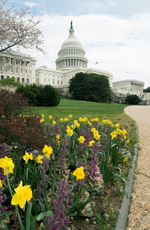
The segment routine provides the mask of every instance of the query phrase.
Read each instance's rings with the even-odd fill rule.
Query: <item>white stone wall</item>
[[[68,87],[69,85],[70,79],[74,77],[76,74],[77,73],[81,72],[86,73],[94,73],[107,76],[111,87],[112,87],[112,84],[113,76],[107,72],[95,69],[89,68],[73,68],[67,71],[61,71],[50,69],[46,67],[42,67],[36,68],[36,80],[37,84],[42,85],[50,84],[51,85],[54,87],[59,88],[64,87]]]
[[[135,80],[124,80],[126,81],[121,81],[113,82],[113,91],[116,92],[124,94],[135,94],[140,96],[143,92],[144,86],[144,82]]]

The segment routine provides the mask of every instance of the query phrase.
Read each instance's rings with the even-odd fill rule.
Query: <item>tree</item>
[[[142,93],[150,92],[150,86],[148,87],[142,91],[144,92]]]
[[[17,83],[14,78],[5,78],[7,79],[0,80],[0,85],[8,85],[6,86],[12,85],[17,86],[21,86],[21,83],[17,81]]]
[[[109,91],[108,98],[110,102],[111,98],[111,90],[109,84],[108,78],[105,76],[92,73],[88,74],[89,73],[85,73],[79,72],[81,73],[78,73],[70,80],[69,91],[71,95],[72,95],[74,99],[81,100],[91,101],[100,102],[106,102],[107,98],[107,91]]]
[[[44,53],[45,53],[43,45],[44,43],[42,32],[40,30],[37,26],[40,22],[40,20],[36,21],[35,23],[34,18],[34,17],[30,15],[29,8],[22,8],[20,12],[12,7],[11,9],[5,9],[5,4],[8,0],[0,0],[0,52],[4,52],[5,51],[10,54],[11,52],[12,56],[14,52],[13,48],[15,47],[19,52],[19,48],[31,49],[35,49]]]
[[[141,101],[139,97],[136,95],[128,95],[125,100],[125,103],[128,104],[136,105],[137,104]]]

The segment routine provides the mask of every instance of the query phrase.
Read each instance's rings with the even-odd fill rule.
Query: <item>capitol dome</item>
[[[73,26],[71,21],[71,26],[69,32],[69,37],[63,42],[60,50],[58,53],[58,57],[55,63],[56,63],[56,69],[59,70],[68,70],[73,68],[84,67],[82,68],[87,68],[87,65],[88,61],[85,57],[85,53],[86,54],[83,48],[81,43],[80,42],[74,35],[74,31]]]

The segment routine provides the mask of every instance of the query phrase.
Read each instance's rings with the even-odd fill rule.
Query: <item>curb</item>
[[[137,144],[135,144],[135,148],[134,150],[135,154],[132,162],[132,167],[130,168],[128,177],[129,181],[127,181],[126,189],[125,190],[123,199],[121,204],[120,213],[117,220],[115,229],[113,230],[125,230],[126,228],[127,220],[128,216],[128,212],[130,204],[130,197],[132,188],[134,173],[137,157]],[[136,134],[138,138],[138,127],[135,121],[136,129]]]

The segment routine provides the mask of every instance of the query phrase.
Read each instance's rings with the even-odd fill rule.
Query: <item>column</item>
[[[21,61],[19,61],[19,69],[18,73],[21,74]]]
[[[13,71],[15,75],[16,73],[16,60],[14,60],[14,71]]]

